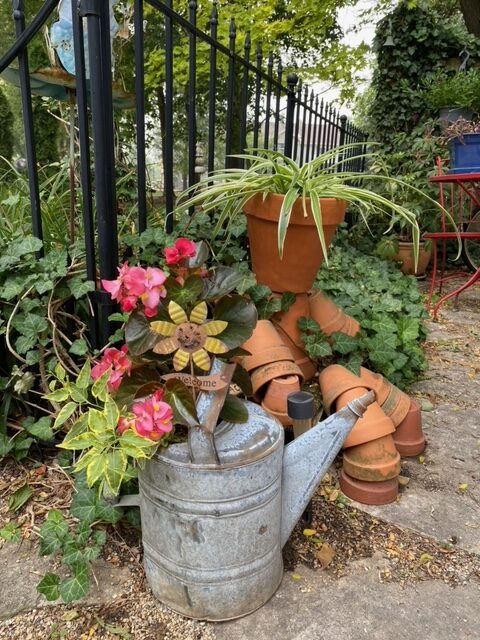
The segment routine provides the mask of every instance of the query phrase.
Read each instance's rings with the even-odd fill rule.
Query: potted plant
[[[74,422],[59,446],[79,453],[74,466],[76,472],[85,471],[87,484],[99,486],[104,495],[118,495],[123,482],[135,476],[137,469],[155,454],[156,450],[179,438],[174,428],[199,426],[195,402],[214,355],[229,361],[237,352],[237,348],[251,335],[257,319],[256,307],[247,298],[232,293],[243,276],[227,266],[208,271],[203,265],[208,253],[205,244],[179,238],[173,247],[165,249],[166,266],[161,269],[124,264],[119,269],[118,279],[111,281],[102,281],[104,288],[119,305],[123,313],[117,318],[124,321],[125,343],[121,348],[108,347],[92,368],[88,360],[76,380],[70,380],[63,368],[58,366],[50,386],[49,400],[64,404],[55,424],[57,428],[69,420]],[[243,405],[235,396],[226,393],[220,408],[220,418],[227,417],[230,422],[243,421],[248,417]],[[248,395],[251,391],[248,377],[238,364],[232,378]],[[215,376],[208,376],[208,390],[216,383]]]
[[[357,204],[363,217],[374,216],[381,211],[396,215],[411,226],[415,247],[418,247],[419,229],[416,217],[407,208],[359,184],[383,182],[398,183],[399,179],[371,173],[350,172],[343,170],[342,160],[346,157],[370,158],[375,154],[364,154],[360,145],[352,144],[330,150],[301,166],[280,152],[262,149],[254,150],[250,154],[235,156],[245,162],[246,167],[218,171],[184,192],[179,199],[180,210],[201,205],[204,211],[221,211],[213,231],[214,236],[224,226],[228,227],[243,210],[247,216],[248,229],[252,266],[259,282],[268,286],[275,292],[290,291],[297,293],[308,291],[311,287],[336,227],[343,220],[347,204]],[[413,191],[421,193],[416,187],[412,186]]]
[[[442,139],[449,143],[450,155],[450,173],[480,173],[480,121],[476,120],[467,120],[460,118],[455,122],[450,124],[443,132]]]
[[[427,90],[425,96],[425,102],[431,110],[439,113],[439,120],[447,125],[451,122],[455,122],[460,116],[467,120],[480,110],[480,72],[477,68],[466,71],[459,71],[453,74],[448,73],[443,70],[431,76],[425,84]]]

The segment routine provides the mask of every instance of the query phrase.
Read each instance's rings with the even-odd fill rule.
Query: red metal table
[[[457,240],[461,239],[480,240],[480,224],[478,231],[466,231],[465,227],[473,218],[473,212],[480,208],[480,173],[452,174],[437,175],[429,178],[429,182],[439,185],[439,203],[448,210],[458,226],[458,231],[453,230],[445,215],[442,215],[442,231],[427,233],[423,236],[433,241],[433,265],[432,280],[429,294],[428,305],[431,306],[431,301],[437,285],[441,294],[443,283],[460,277],[469,279],[459,287],[440,298],[433,308],[433,318],[435,318],[440,307],[445,301],[455,296],[455,305],[460,294],[480,279],[480,267],[471,275],[465,272],[458,272],[453,274],[445,275],[446,254],[446,244],[448,240]],[[442,244],[442,259],[440,277],[437,277],[438,259],[438,249],[437,244],[440,240]]]

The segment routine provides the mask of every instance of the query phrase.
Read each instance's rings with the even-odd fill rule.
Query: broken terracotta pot
[[[395,429],[394,425],[390,418],[385,414],[377,402],[373,402],[369,406],[363,416],[358,420],[350,433],[344,442],[343,448],[353,447],[382,437],[394,433]],[[337,399],[335,405],[335,409],[339,410],[355,399],[359,398],[368,392],[368,388],[356,387],[341,394]]]
[[[359,323],[353,318],[347,314],[319,290],[310,292],[309,299],[310,317],[315,320],[326,335],[330,335],[335,332],[341,332],[354,337],[360,329]]]
[[[301,338],[301,332],[298,326],[298,320],[302,317],[309,317],[310,311],[308,296],[306,293],[297,293],[295,302],[291,305],[287,311],[281,312],[274,314],[272,321],[276,328],[281,328],[294,344],[299,347],[303,347],[303,342]]]
[[[398,426],[406,416],[410,408],[410,397],[390,382],[380,374],[372,372],[361,366],[360,373],[360,377],[364,385],[368,389],[372,389],[376,392],[377,399],[383,410],[391,419],[395,426]]]
[[[327,367],[322,370],[319,375],[319,384],[323,399],[324,408],[327,414],[329,414],[334,411],[334,405],[337,398],[343,393],[351,389],[361,387],[366,388],[361,379],[343,366],[334,364]]]

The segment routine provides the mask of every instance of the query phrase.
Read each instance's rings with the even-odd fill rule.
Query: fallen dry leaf
[[[332,561],[335,555],[335,551],[333,547],[328,543],[324,542],[319,549],[315,553],[317,560],[321,563],[322,568],[326,568]]]

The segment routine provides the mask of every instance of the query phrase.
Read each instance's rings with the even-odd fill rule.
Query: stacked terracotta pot
[[[350,401],[363,395],[369,390],[375,390],[377,401],[371,404],[363,416],[357,423],[344,443],[343,466],[340,476],[340,485],[344,493],[353,499],[368,504],[385,504],[394,501],[398,494],[398,478],[400,471],[400,456],[418,455],[425,449],[425,439],[422,432],[420,406],[382,376],[362,367],[358,377],[340,365],[332,365],[323,370],[319,377],[319,381],[326,412],[329,413],[342,408]]]
[[[295,301],[287,311],[275,314],[272,321],[260,320],[251,337],[242,347],[252,354],[243,358],[242,364],[250,374],[254,393],[264,409],[276,417],[286,426],[291,424],[287,409],[287,398],[290,393],[300,390],[301,381],[310,379],[316,374],[316,367],[305,351],[297,321],[302,317],[312,317],[328,336],[337,331],[353,336],[358,332],[360,327],[356,321],[345,313],[319,291],[307,293],[297,293]],[[276,297],[282,293],[275,293]]]

